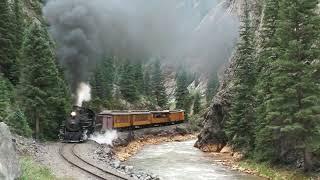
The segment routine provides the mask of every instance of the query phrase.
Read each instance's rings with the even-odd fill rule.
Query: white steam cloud
[[[91,100],[91,89],[89,85],[90,84],[88,84],[81,82],[77,90],[77,106],[82,106],[83,102],[87,102]]]
[[[118,135],[117,136],[117,131],[115,130],[107,130],[104,134],[96,133],[92,134],[89,139],[94,141],[100,144],[103,144],[112,145],[113,140],[117,139]]]

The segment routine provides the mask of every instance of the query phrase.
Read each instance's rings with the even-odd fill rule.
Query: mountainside
[[[318,121],[319,109],[318,93],[319,87],[319,54],[317,50],[318,46],[318,37],[320,21],[318,11],[319,2],[313,0],[296,3],[289,1],[233,0],[225,1],[229,13],[238,15],[241,21],[240,38],[236,50],[231,58],[229,63],[220,75],[220,85],[205,116],[204,126],[195,145],[204,151],[212,151],[219,152],[227,145],[244,156],[255,160],[259,162],[263,161],[275,164],[289,165],[295,168],[300,168],[306,171],[318,170],[319,166],[319,125]],[[304,20],[304,18],[313,20]]]

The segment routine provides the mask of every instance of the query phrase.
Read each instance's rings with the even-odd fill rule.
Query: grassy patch
[[[254,171],[259,175],[266,178],[270,179],[279,180],[304,180],[317,179],[310,175],[304,174],[302,171],[296,170],[280,167],[271,166],[270,164],[264,163],[259,163],[249,160],[244,160],[246,161],[241,161],[239,164],[240,168],[244,169],[248,169]]]
[[[20,159],[20,162],[22,170],[22,175],[20,179],[21,180],[57,180],[57,179],[49,169],[33,161],[31,158],[27,157],[24,157]]]

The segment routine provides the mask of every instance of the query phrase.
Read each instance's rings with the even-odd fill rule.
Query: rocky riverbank
[[[117,132],[117,136],[118,138],[113,141],[113,146],[105,144],[101,144],[91,141],[77,145],[80,148],[76,150],[83,158],[92,163],[107,168],[113,169],[118,172],[126,174],[136,180],[155,180],[160,179],[154,174],[137,170],[133,167],[124,165],[122,162],[129,154],[133,155],[146,144],[152,144],[171,141],[182,141],[191,138],[187,131],[184,124],[176,125],[159,127],[155,127],[143,129],[138,129],[131,132],[126,131],[122,132]],[[59,179],[70,179],[85,180],[89,179],[94,180],[93,177],[79,169],[67,163],[59,154],[59,150],[62,145],[60,142],[37,142],[31,138],[25,138],[20,136],[14,135],[15,146],[20,157],[24,160],[26,156],[35,163],[42,167],[46,168],[51,171],[53,175]],[[134,153],[125,153],[124,149],[130,150],[131,149]],[[124,152],[123,155],[120,156],[120,152]],[[122,148],[122,151],[118,150]],[[196,136],[191,137],[195,138]]]

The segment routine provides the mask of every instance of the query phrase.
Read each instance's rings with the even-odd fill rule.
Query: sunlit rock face
[[[12,180],[17,179],[20,175],[20,168],[18,159],[14,145],[12,140],[12,136],[7,125],[2,122],[0,122],[0,179],[3,180]]]

